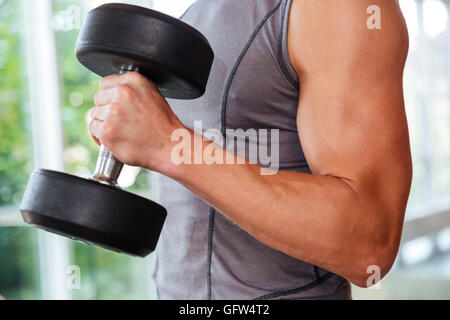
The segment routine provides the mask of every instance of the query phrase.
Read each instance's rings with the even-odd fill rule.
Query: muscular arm
[[[331,178],[335,187],[325,203],[337,209],[323,212],[323,221],[331,221],[333,226],[323,239],[329,243],[336,241],[336,250],[325,260],[337,255],[360,268],[356,273],[364,272],[368,265],[379,265],[384,274],[389,270],[395,258],[400,240],[405,208],[410,188],[412,169],[407,123],[404,108],[402,81],[403,72],[408,46],[408,39],[405,24],[397,4],[392,1],[369,1],[353,0],[337,1],[328,0],[324,1],[294,1],[289,32],[289,50],[293,64],[301,80],[301,91],[297,123],[304,152],[313,174]],[[375,3],[381,8],[381,30],[368,30],[366,24],[366,8]],[[350,265],[343,263],[338,266],[354,271]]]
[[[294,1],[291,11],[288,41],[291,60],[301,80],[301,90],[297,123],[304,152],[313,175],[285,172],[263,178],[255,166],[187,166],[178,179],[262,242],[287,254],[337,273],[360,285],[365,285],[368,265],[378,265],[385,274],[390,268],[397,253],[411,178],[411,163],[408,133],[403,101],[402,76],[408,44],[404,21],[396,4],[389,0],[379,2],[382,15],[382,30],[368,30],[366,24],[366,8],[374,1],[350,0],[340,1],[328,0],[324,1]]]
[[[411,158],[402,89],[402,74],[408,46],[407,34],[403,19],[396,2],[389,0],[368,1],[364,0],[295,0],[292,5],[288,37],[290,58],[301,80],[301,91],[297,119],[300,138],[312,175],[292,172],[280,172],[272,176],[262,176],[257,165],[173,165],[168,158],[169,150],[152,153],[154,163],[147,166],[177,180],[262,242],[291,256],[339,274],[358,286],[366,286],[367,266],[378,265],[383,275],[390,269],[397,253],[411,180]],[[117,129],[130,137],[128,141],[113,133],[113,123],[120,123],[118,114],[128,112],[115,103],[103,133],[100,124],[94,121],[90,130],[123,161],[135,165],[141,163],[133,161],[130,142],[137,144],[136,136],[145,129],[138,124],[141,120],[130,113],[129,118],[134,121],[126,131],[117,124]],[[377,3],[381,8],[383,30],[370,30],[366,28],[367,6]],[[148,117],[157,117],[160,126],[155,136],[166,137],[170,132],[163,132],[162,123],[176,123],[172,116],[162,118],[153,111]],[[120,84],[117,77],[103,81],[103,89]],[[110,103],[105,92],[96,97],[97,105]],[[129,86],[119,96],[129,97],[134,94]],[[146,99],[154,99],[148,93],[147,98],[131,100],[130,106]],[[142,145],[151,140],[142,138]],[[142,148],[136,148],[135,153],[142,152]]]

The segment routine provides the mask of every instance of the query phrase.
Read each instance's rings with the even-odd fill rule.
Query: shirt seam
[[[253,300],[268,300],[281,297],[300,293],[305,292],[314,288],[320,285],[333,276],[334,276],[334,274],[330,272],[329,272],[324,275],[318,279],[315,280],[303,286],[293,289],[289,290],[285,290],[267,294],[256,298]]]
[[[258,25],[250,37],[245,46],[238,57],[228,78],[222,100],[221,123],[221,128],[222,134],[224,138],[224,147],[226,147],[226,110],[229,91],[231,87],[232,82],[237,71],[245,55],[259,32],[273,14],[275,14],[280,8],[283,1],[284,0],[280,0],[272,10],[268,13],[266,15]]]
[[[207,258],[207,298],[208,300],[212,300],[212,294],[211,281],[212,275],[211,277],[212,257],[212,251],[213,233],[214,227],[215,213],[215,209],[211,207],[210,208],[209,218],[208,229],[208,237]]]
[[[286,79],[295,89],[299,90],[299,82],[291,74],[288,69],[287,64],[284,58],[283,53],[283,44],[285,23],[287,23],[286,19],[287,11],[287,5],[290,0],[284,0],[282,8],[282,17],[281,22],[280,33],[278,39],[277,56],[277,60],[280,70],[282,74]]]

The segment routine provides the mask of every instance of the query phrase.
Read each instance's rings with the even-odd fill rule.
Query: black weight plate
[[[36,227],[83,242],[130,255],[145,257],[155,249],[166,215],[166,210],[161,206],[147,199],[116,188],[85,179],[63,173],[40,169],[34,171],[28,183],[20,208],[24,221]]]
[[[102,77],[120,72],[122,66],[127,66],[131,64],[139,68],[140,73],[153,80],[163,95],[168,98],[181,99],[192,99],[200,97],[204,93],[214,57],[213,51],[205,37],[195,29],[181,21],[156,11],[136,6],[124,4],[106,4],[90,11],[84,23],[76,45],[76,55],[80,62],[86,67]]]

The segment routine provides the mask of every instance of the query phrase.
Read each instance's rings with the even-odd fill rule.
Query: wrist
[[[179,124],[172,129],[169,135],[167,135],[163,142],[158,155],[150,155],[152,164],[146,168],[157,172],[176,180],[184,175],[186,164],[179,161],[180,153],[180,147],[182,144],[186,146],[190,145],[193,140],[194,135],[194,131],[181,124]],[[186,152],[184,148],[181,152]]]

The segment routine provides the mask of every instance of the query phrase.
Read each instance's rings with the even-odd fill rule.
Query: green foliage
[[[30,139],[30,119],[27,106],[28,96],[28,84],[26,78],[26,71],[25,57],[22,37],[23,29],[22,12],[20,2],[16,0],[2,0],[0,4],[0,206],[13,203],[18,204],[22,196],[31,166],[32,145]],[[1,227],[0,232],[0,294],[9,299],[34,299],[39,297],[38,284],[38,268],[35,243],[36,234],[35,230],[25,227]]]
[[[0,230],[0,258],[1,264],[0,271],[0,294],[8,299],[36,299],[40,297],[39,290],[39,273],[37,252],[35,245],[37,239],[35,230],[29,227],[2,227]]]
[[[74,299],[144,299],[149,298],[150,271],[151,272],[150,266],[153,256],[147,259],[134,258],[112,252],[102,249],[85,245],[81,243],[74,243],[72,252],[73,254],[72,262],[80,267],[81,271],[81,289],[73,291],[72,295]]]
[[[27,105],[28,98],[27,94],[26,67],[24,63],[24,50],[21,39],[22,26],[20,2],[13,0],[2,0],[0,4],[0,206],[14,202],[19,203],[30,171],[30,156],[32,152],[29,132],[30,126]]]

